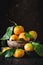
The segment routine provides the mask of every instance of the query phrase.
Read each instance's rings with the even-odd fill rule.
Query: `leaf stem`
[[[9,22],[15,24],[15,26],[17,26],[17,22],[16,24],[15,21],[8,20],[11,21]]]

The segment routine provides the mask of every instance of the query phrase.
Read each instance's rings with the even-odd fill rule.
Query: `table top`
[[[0,57],[1,61],[0,59],[0,65],[4,65],[2,64],[6,65],[10,64],[8,65],[43,65],[43,58],[42,57],[31,55],[33,56],[26,56],[22,58],[20,58],[18,59],[13,57],[9,58]]]

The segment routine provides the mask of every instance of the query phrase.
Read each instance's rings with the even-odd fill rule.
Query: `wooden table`
[[[0,65],[43,65],[43,58],[38,56],[32,56],[34,55],[30,56],[26,56],[22,58],[17,59],[12,57],[10,58],[8,58],[0,57]]]

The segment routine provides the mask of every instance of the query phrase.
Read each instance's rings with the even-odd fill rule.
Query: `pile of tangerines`
[[[22,38],[23,39],[27,42],[27,41],[29,42],[24,45],[24,49],[18,49],[20,48],[16,49],[16,50],[13,55],[14,57],[19,58],[24,56],[25,52],[25,51],[30,52],[34,51],[33,50],[33,47],[31,43],[30,41],[29,43],[30,39],[29,37],[25,37],[24,33],[25,35],[25,31],[23,26],[22,26],[15,26],[13,30],[13,34],[10,36],[9,40],[13,41],[17,41]],[[29,31],[28,34],[30,34],[35,41],[37,38],[37,32],[33,30]],[[4,50],[12,49],[8,47],[4,47],[6,48],[3,48],[2,52],[6,51]]]
[[[16,40],[16,41],[22,38],[23,39],[26,41],[30,41],[30,38],[29,37],[25,37],[24,33],[25,35],[25,31],[23,26],[22,26],[16,26],[15,28],[14,26],[13,35],[12,34],[9,40],[14,40],[12,41]],[[28,34],[29,34],[33,37],[34,41],[37,37],[37,35],[36,31],[29,31]]]

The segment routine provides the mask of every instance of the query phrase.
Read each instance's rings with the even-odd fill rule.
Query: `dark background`
[[[0,39],[2,35],[3,37],[3,33],[4,34],[6,29],[9,25],[13,25],[13,23],[10,23],[9,20],[15,21],[17,24],[22,25],[24,26],[26,31],[31,30],[36,30],[38,33],[38,41],[42,42],[43,44],[43,0],[0,0]]]
[[[9,19],[10,20],[14,21],[19,25],[23,25],[24,26],[26,31],[31,30],[36,30],[38,33],[38,41],[42,43],[43,45],[43,0],[0,0],[0,39],[2,37],[5,32],[7,27],[13,25],[13,23],[10,23]],[[27,55],[25,58],[17,59],[11,58],[6,60],[5,58],[1,57],[0,58],[0,63],[1,65],[5,64],[3,65],[9,65],[7,64],[12,65],[23,65],[21,64],[26,65],[43,65],[43,58],[40,57],[36,55],[35,57],[33,54],[31,58],[31,54],[29,57]],[[28,57],[28,58],[27,59],[27,57]]]

